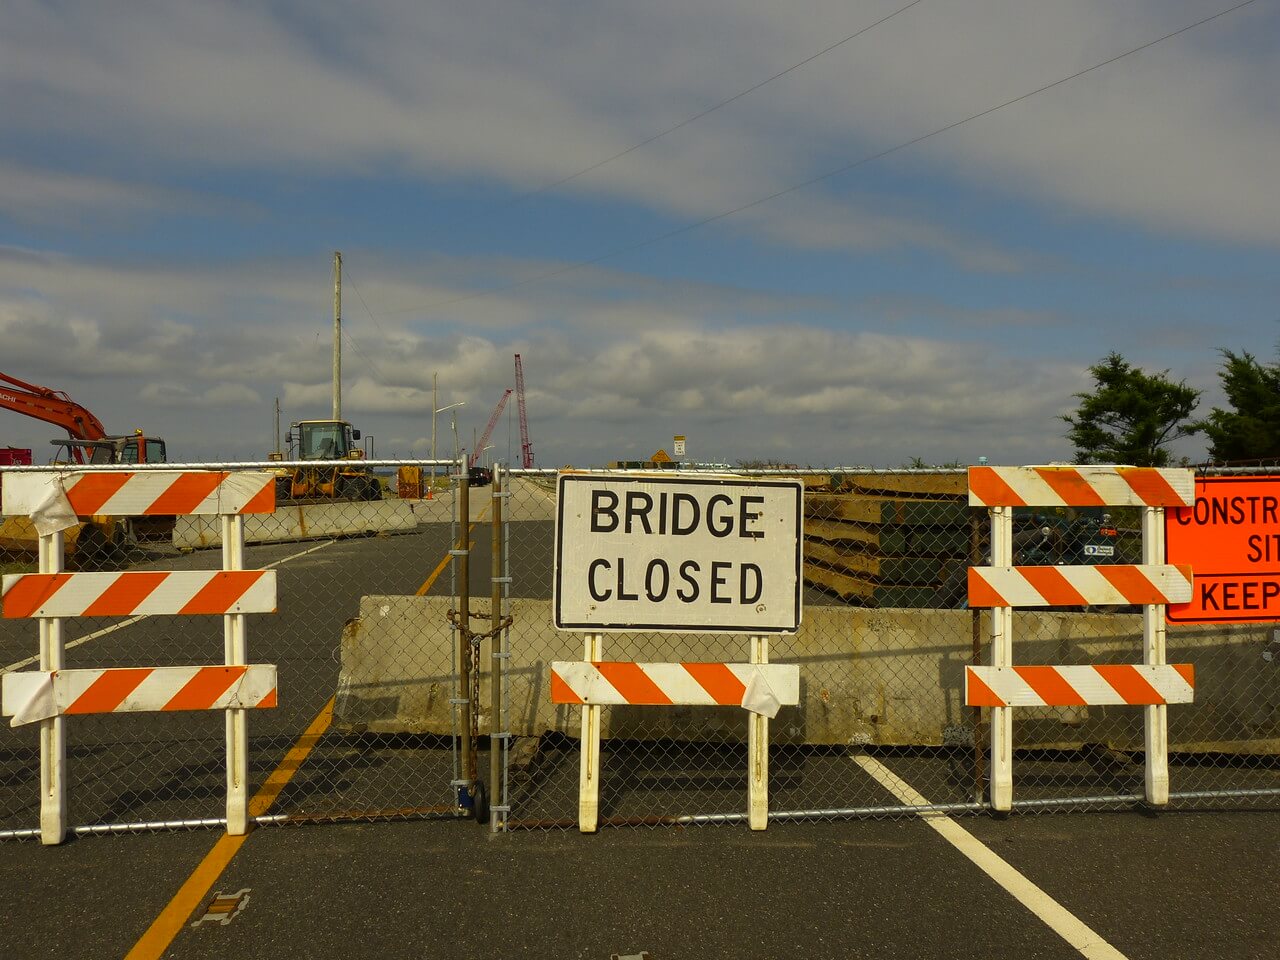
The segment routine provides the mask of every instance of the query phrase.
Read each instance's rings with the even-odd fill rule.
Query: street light
[[[437,431],[436,426],[437,422],[436,418],[438,414],[455,408],[464,405],[466,401],[460,401],[438,408],[433,408],[432,421],[432,436],[431,457],[434,462],[437,455],[436,441]],[[436,474],[436,466],[433,461],[431,469],[432,483],[433,487]],[[455,448],[456,446],[456,436],[455,438]],[[455,460],[457,456],[455,451]]]

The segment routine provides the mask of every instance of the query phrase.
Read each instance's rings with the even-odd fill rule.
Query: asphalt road
[[[1188,813],[1119,812],[958,820],[975,844],[966,852],[918,818],[774,824],[757,835],[742,826],[603,830],[600,835],[530,830],[494,836],[471,821],[456,819],[260,827],[232,845],[214,829],[76,838],[55,849],[28,842],[0,844],[0,960],[122,957],[142,941],[172,958],[577,957],[800,957],[1271,957],[1279,951],[1280,814],[1273,810]],[[447,568],[432,579],[449,547],[450,525],[439,521],[410,535],[250,547],[248,565],[280,564],[280,614],[250,619],[250,659],[280,667],[281,707],[251,718],[253,788],[263,784],[336,692],[338,638],[365,593],[450,592]],[[221,716],[77,718],[72,744],[73,823],[219,817],[223,811]],[[449,802],[453,759],[448,743],[408,737],[362,738],[328,732],[317,740],[270,812],[310,818]],[[72,623],[70,665],[215,662],[221,653],[221,622],[152,618],[106,634],[106,620]],[[34,731],[0,731],[0,830],[36,824]],[[543,494],[525,489],[521,522],[511,529],[513,574],[525,597],[549,594],[550,513]],[[846,755],[799,760],[780,755],[774,770],[780,799],[789,780],[822,774],[868,802],[893,803],[889,791]],[[670,757],[652,791],[702,789],[718,803],[741,803],[736,759],[720,782],[701,771],[673,779]],[[923,792],[947,780],[948,759],[891,752],[875,761]],[[34,654],[34,624],[0,623],[0,667]],[[577,758],[569,757],[541,789],[558,791],[555,805],[572,814]],[[245,890],[249,899],[228,924],[195,922],[219,895]],[[473,589],[487,596],[488,532],[480,523],[473,532]],[[152,561],[163,569],[217,567],[216,550]],[[607,792],[601,799],[621,813],[635,797]],[[172,922],[159,941],[146,939],[163,917]],[[1090,947],[1071,946],[1060,929],[1075,930]],[[473,498],[473,518],[481,519],[488,490]],[[1012,876],[974,861],[997,856]]]

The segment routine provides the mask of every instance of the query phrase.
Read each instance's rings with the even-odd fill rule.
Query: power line
[[[406,308],[390,312],[398,313],[424,311],[509,291],[532,283],[554,278],[676,237],[874,162],[1050,90],[1251,5],[1257,0],[1244,0],[1239,3],[1081,70],[1043,85],[1018,96],[882,150],[738,206],[596,256],[523,278],[509,284],[438,301],[416,308]]]
[[[738,100],[849,42],[859,37],[918,4],[922,0],[911,0],[911,2],[876,21],[763,80],[692,115],[667,128],[644,139],[621,151],[550,183],[521,194],[507,201],[496,209],[507,208],[557,188],[627,155],[670,134]]]

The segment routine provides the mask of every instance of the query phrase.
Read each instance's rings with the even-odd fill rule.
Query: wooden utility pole
[[[341,268],[342,260],[340,251],[334,251],[334,323],[333,356],[332,411],[332,419],[341,420]]]

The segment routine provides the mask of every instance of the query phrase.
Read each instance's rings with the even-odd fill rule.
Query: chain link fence
[[[775,820],[902,816],[928,808],[962,813],[986,811],[988,716],[964,704],[964,667],[989,662],[990,612],[967,607],[967,567],[989,562],[988,511],[968,507],[966,470],[811,469],[768,473],[801,477],[805,486],[803,625],[796,635],[770,639],[769,661],[800,665],[800,704],[782,708],[770,725],[770,817]],[[584,636],[551,628],[551,566],[556,488],[554,472],[510,471],[507,519],[514,617],[503,727],[512,733],[507,827],[568,828],[577,824],[580,708],[549,702],[550,662],[584,658]],[[1195,704],[1168,706],[1171,808],[1277,804],[1280,799],[1280,634],[1274,623],[1169,626],[1168,661],[1195,664]],[[746,821],[746,722],[741,708],[602,706],[600,823],[619,825]],[[1014,809],[1026,812],[1109,808],[1142,802],[1144,794],[1144,715],[1142,707],[1018,708],[1014,714]],[[1142,611],[1137,607],[1019,610],[1014,613],[1015,664],[1091,665],[1142,663]],[[1038,509],[1014,512],[1014,563],[1020,565],[1141,563],[1142,547],[1138,509]],[[604,660],[746,662],[749,638],[739,635],[605,634]]]
[[[184,464],[183,469],[272,470],[278,472],[276,513],[246,516],[246,568],[277,571],[278,612],[247,616],[248,661],[278,667],[278,708],[248,711],[250,814],[260,823],[458,815],[457,633],[447,615],[456,604],[459,529],[459,464],[443,461],[347,461],[340,463]],[[225,820],[225,724],[223,712],[88,714],[66,718],[69,820],[80,833],[218,824]],[[66,569],[85,572],[215,570],[223,567],[218,517],[138,518],[92,517],[66,532]],[[223,664],[223,616],[135,616],[123,618],[80,617],[66,620],[65,665],[68,669]],[[27,837],[39,832],[39,723],[14,728],[0,726],[0,837]],[[39,670],[37,620],[0,619],[0,670]],[[36,533],[27,517],[0,519],[0,570],[7,574],[36,572]],[[297,498],[294,473],[319,470]]]
[[[495,828],[573,828],[577,822],[580,708],[550,702],[550,663],[583,658],[584,636],[553,629],[551,606],[556,489],[554,471],[499,471],[500,497],[488,485],[469,487],[464,513],[459,463],[371,460],[364,465],[378,482],[300,501],[282,497],[275,515],[247,518],[247,566],[278,571],[278,613],[248,617],[248,661],[279,666],[279,707],[249,713],[251,812],[259,823],[460,816],[492,797]],[[963,668],[988,661],[989,612],[966,607],[966,569],[988,561],[987,511],[968,508],[964,470],[808,469],[768,473],[801,477],[805,487],[803,625],[796,635],[770,638],[769,661],[800,665],[801,699],[770,722],[770,816],[775,820],[902,816],[926,807],[953,812],[986,811],[986,715],[964,705]],[[1280,634],[1275,623],[1169,626],[1167,659],[1196,665],[1196,703],[1169,707],[1171,807],[1274,806],[1280,798]],[[218,824],[225,815],[224,720],[222,713],[81,715],[67,719],[70,822],[80,833]],[[741,707],[602,707],[601,823],[642,825],[746,821],[747,721]],[[1014,808],[1025,812],[1133,805],[1143,797],[1143,710],[1135,707],[1019,708],[1015,714]],[[149,616],[66,620],[68,669],[223,663],[222,618]],[[216,524],[195,517],[126,526],[97,516],[68,533],[67,568],[82,571],[210,570],[222,568]],[[1134,607],[1016,611],[1014,663],[1067,665],[1141,662],[1142,613]],[[1136,511],[1017,510],[1014,540],[1016,564],[1137,563],[1142,553]],[[0,837],[33,837],[39,822],[38,726],[0,727]],[[619,661],[747,661],[746,635],[606,634],[602,656]],[[0,669],[39,669],[37,621],[0,619]],[[34,533],[25,517],[0,519],[0,563],[4,574],[35,572]],[[470,632],[491,631],[494,587],[507,629],[460,649],[457,622],[463,569],[468,569]],[[494,511],[501,510],[499,567],[493,567]],[[224,465],[227,469],[294,470],[285,463]],[[477,682],[460,685],[461,653]],[[905,793],[882,775],[886,769],[913,790]]]

